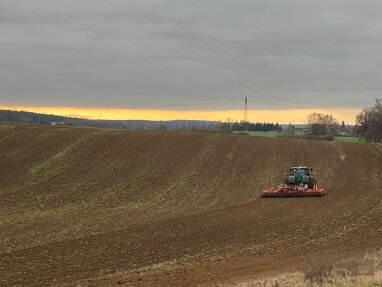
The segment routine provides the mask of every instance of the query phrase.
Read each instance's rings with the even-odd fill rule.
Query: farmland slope
[[[164,286],[209,285],[225,282],[230,282],[291,270],[306,256],[312,254],[361,254],[367,250],[381,247],[382,217],[382,149],[379,145],[320,142],[291,139],[253,138],[244,136],[194,133],[122,131],[100,129],[1,124],[0,132],[0,285],[88,285]],[[260,199],[259,194],[265,187],[278,185],[284,171],[291,165],[310,165],[316,169],[320,185],[329,189],[329,195],[322,198],[288,199]]]

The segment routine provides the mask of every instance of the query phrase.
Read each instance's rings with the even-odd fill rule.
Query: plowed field
[[[234,282],[289,271],[311,254],[354,255],[382,247],[382,145],[320,142],[278,138],[254,138],[244,136],[194,133],[122,131],[98,129],[2,124],[0,128],[0,286],[84,285],[97,286],[125,285],[131,286],[209,286],[221,283]],[[289,166],[302,164],[314,167],[318,175],[319,185],[328,189],[328,196],[318,198],[260,199],[260,192],[267,187],[279,185],[283,173]]]

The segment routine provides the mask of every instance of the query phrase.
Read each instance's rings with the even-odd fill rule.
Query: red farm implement
[[[284,174],[284,184],[280,184],[277,188],[271,188],[266,190],[262,192],[261,197],[266,198],[294,197],[319,197],[328,194],[324,188],[318,188],[317,183],[315,179],[315,174],[312,168],[304,167],[300,166],[298,167],[292,167],[290,170],[289,175]]]

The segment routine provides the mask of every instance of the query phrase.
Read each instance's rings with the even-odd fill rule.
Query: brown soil
[[[382,224],[382,146],[369,144],[344,144],[287,139],[255,138],[243,136],[193,133],[120,131],[96,129],[3,124],[0,131],[0,285],[9,286],[79,285],[102,286],[118,285],[135,286],[207,286],[259,277],[291,270],[300,264],[304,257],[313,254],[361,254],[369,250],[381,248]],[[290,165],[313,165],[318,175],[319,184],[329,190],[329,195],[318,198],[260,199],[260,192],[267,187],[278,185],[285,171]]]

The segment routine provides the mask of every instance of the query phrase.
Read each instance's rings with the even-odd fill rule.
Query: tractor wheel
[[[315,187],[316,183],[316,181],[314,177],[310,177],[309,180],[308,187],[312,189]]]

